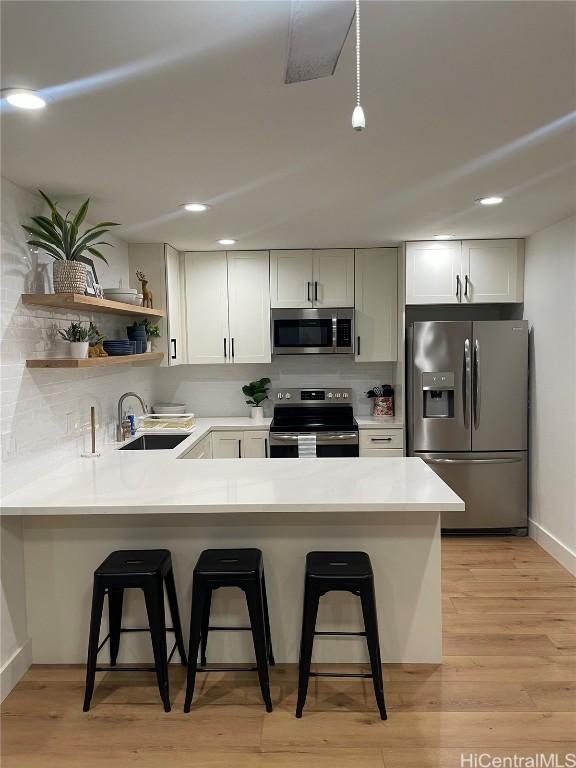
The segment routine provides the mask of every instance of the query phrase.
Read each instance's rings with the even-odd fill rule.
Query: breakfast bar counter
[[[93,571],[115,549],[166,548],[172,552],[180,605],[187,627],[193,566],[203,548],[258,547],[263,551],[276,660],[296,663],[298,656],[305,556],[311,550],[363,550],[370,555],[374,571],[383,662],[435,663],[441,660],[440,516],[443,511],[462,512],[465,503],[419,458],[233,459],[198,461],[180,460],[196,438],[190,436],[176,449],[161,452],[109,451],[99,458],[77,460],[3,498],[3,535],[23,538],[25,585],[20,589],[9,580],[19,578],[3,567],[4,617],[26,610],[28,635],[22,663],[68,664],[85,662]],[[318,629],[360,629],[361,615],[357,599],[347,593],[331,593],[321,602]],[[366,662],[367,656],[363,638],[318,638],[314,659],[324,662]],[[217,632],[211,642],[211,661],[236,663],[254,658],[248,633]],[[220,590],[214,597],[215,624],[245,625],[245,606],[239,590]],[[119,662],[143,662],[151,659],[147,634],[124,634]],[[145,626],[142,595],[131,593],[126,599],[125,626]]]

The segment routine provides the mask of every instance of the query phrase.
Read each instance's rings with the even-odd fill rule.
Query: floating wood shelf
[[[148,353],[119,356],[111,356],[95,358],[76,359],[72,358],[55,358],[27,359],[26,364],[27,368],[75,369],[82,368],[104,367],[106,366],[147,362],[161,361],[164,356],[161,352]]]
[[[134,316],[155,317],[163,317],[165,313],[161,310],[147,308],[130,304],[92,297],[80,294],[69,293],[51,294],[22,294],[22,303],[26,305],[36,305],[48,307],[52,309],[60,309]]]

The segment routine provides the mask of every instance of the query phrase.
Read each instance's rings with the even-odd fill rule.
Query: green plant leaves
[[[242,391],[244,395],[250,399],[246,400],[246,403],[253,406],[259,406],[262,402],[268,398],[268,391],[271,380],[265,376],[264,378],[249,383],[249,384],[242,386]]]

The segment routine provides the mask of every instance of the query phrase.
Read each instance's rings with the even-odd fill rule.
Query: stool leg
[[[123,603],[124,590],[120,588],[110,588],[108,592],[109,625],[110,637],[110,666],[116,666],[117,659],[120,643],[122,611]]]
[[[384,698],[383,687],[382,669],[379,642],[375,596],[373,580],[369,580],[371,581],[362,589],[360,594],[368,648],[370,659],[375,696],[382,720],[386,720],[387,716]]]
[[[184,712],[189,713],[195,686],[198,652],[200,644],[201,632],[201,625],[204,609],[204,605],[206,597],[206,585],[194,574],[193,582],[189,642],[187,681],[184,708]]]
[[[155,668],[159,690],[165,712],[170,712],[169,686],[166,641],[166,632],[164,602],[163,585],[161,578],[152,580],[144,589],[144,593],[155,664]]]
[[[305,587],[301,642],[299,664],[298,701],[297,699],[296,717],[301,718],[307,694],[309,679],[317,614],[320,594],[307,580]]]
[[[267,713],[273,710],[271,698],[268,671],[267,648],[261,580],[257,579],[243,586],[246,597],[250,619],[258,673],[261,690]]]
[[[205,593],[205,598],[201,626],[201,646],[200,650],[201,666],[205,667],[207,663],[206,653],[208,637],[208,631],[210,615],[212,594],[212,589],[208,587]]]
[[[175,638],[182,665],[186,666],[187,662],[180,617],[177,599],[173,570],[171,567],[166,574],[165,579],[166,590],[173,627],[175,632]]]
[[[89,709],[94,687],[101,621],[104,602],[105,590],[96,579],[94,579],[88,649],[85,694],[83,708],[84,713],[89,711]]]
[[[272,645],[270,626],[268,605],[267,598],[265,580],[264,571],[262,574],[262,593],[265,625],[268,654],[268,662],[270,666],[274,666],[275,662]]]

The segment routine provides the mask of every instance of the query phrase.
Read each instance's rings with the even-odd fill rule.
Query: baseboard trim
[[[564,544],[542,526],[533,520],[529,518],[529,536],[533,539],[566,569],[572,574],[576,576],[576,553]]]
[[[0,669],[0,702],[4,700],[21,679],[32,664],[32,642],[29,638],[12,656]]]

